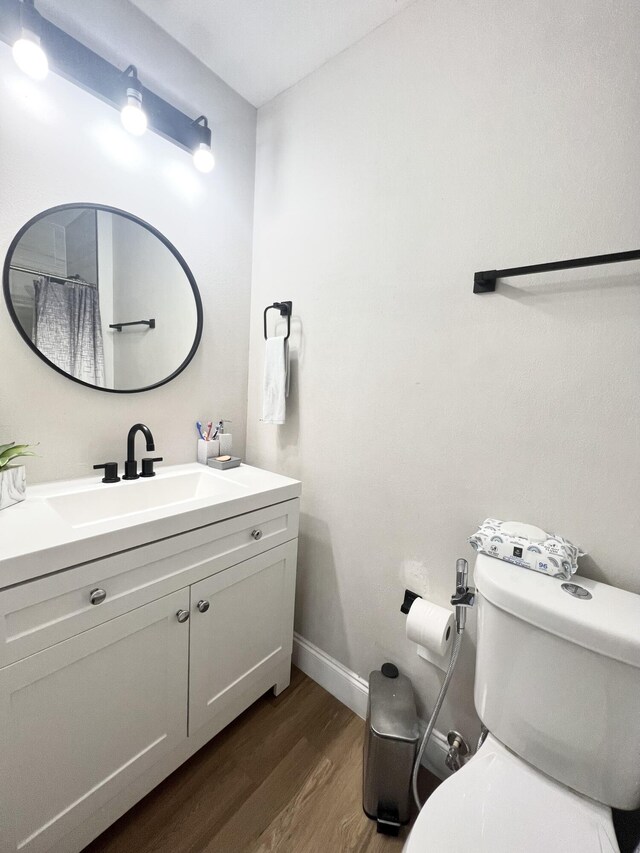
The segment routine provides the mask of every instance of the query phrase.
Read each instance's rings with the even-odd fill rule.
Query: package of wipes
[[[553,534],[549,534],[537,527],[519,522],[504,522],[490,518],[485,520],[476,533],[469,538],[470,545],[477,551],[522,567],[550,575],[562,579],[569,579],[578,569],[578,557],[584,555],[580,549],[564,538]]]

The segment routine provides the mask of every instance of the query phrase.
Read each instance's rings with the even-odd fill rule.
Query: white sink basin
[[[218,471],[194,462],[177,465],[162,465],[154,478],[103,484],[99,475],[77,479],[30,486],[25,500],[0,513],[0,589],[76,565],[140,546],[289,500],[300,495],[299,481],[243,464],[230,470]]]
[[[132,481],[124,481],[111,485],[91,485],[76,491],[51,495],[45,498],[46,503],[70,525],[75,528],[187,503],[204,499],[225,500],[246,494],[246,488],[239,484],[216,476],[211,471],[181,473],[166,477],[142,478]]]

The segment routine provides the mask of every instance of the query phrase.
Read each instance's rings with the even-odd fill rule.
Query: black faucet
[[[155,446],[153,436],[149,428],[145,424],[138,423],[133,425],[129,431],[127,439],[127,458],[125,462],[125,471],[123,477],[124,480],[133,480],[139,478],[135,456],[135,438],[138,431],[142,432],[146,440],[146,446],[147,452],[155,451]]]

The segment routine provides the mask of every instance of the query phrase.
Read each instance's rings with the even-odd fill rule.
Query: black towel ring
[[[287,333],[284,338],[286,341],[290,336],[290,329],[292,309],[292,301],[286,301],[282,302],[275,302],[271,305],[267,306],[264,311],[263,319],[264,339],[268,340],[267,327],[267,314],[269,310],[274,309],[279,310],[281,316],[287,317]]]

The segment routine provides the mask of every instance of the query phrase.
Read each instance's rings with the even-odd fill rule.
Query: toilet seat
[[[533,768],[489,735],[476,756],[438,788],[429,798],[420,812],[402,853],[529,853],[619,853],[610,809],[573,792]]]

